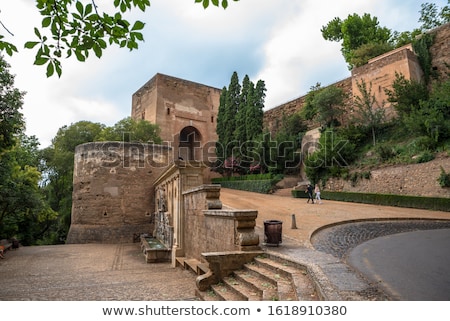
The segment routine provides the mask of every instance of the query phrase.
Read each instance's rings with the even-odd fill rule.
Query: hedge
[[[267,180],[244,180],[226,181],[214,182],[221,185],[221,187],[233,189],[242,190],[266,194],[270,193],[273,189],[277,181],[274,181],[272,178]]]
[[[321,194],[322,199],[326,199],[340,201],[362,203],[380,205],[422,209],[442,211],[450,212],[450,198],[427,197],[403,195],[385,194],[364,193],[346,192],[340,192],[322,191]],[[304,191],[298,190],[292,190],[292,196],[298,198],[304,197]]]

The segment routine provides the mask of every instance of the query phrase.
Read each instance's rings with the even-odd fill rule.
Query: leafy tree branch
[[[34,64],[46,66],[46,74],[48,78],[56,74],[60,77],[62,73],[62,59],[74,58],[83,63],[92,54],[98,58],[102,57],[104,50],[113,45],[131,50],[137,50],[140,42],[145,41],[142,32],[146,24],[140,20],[130,21],[124,16],[127,12],[137,11],[145,12],[150,6],[150,0],[112,0],[114,11],[110,14],[100,7],[95,0],[35,0],[36,8],[42,17],[41,26],[34,28],[34,33],[37,39],[33,41],[27,41],[24,46],[27,49],[32,49],[36,51]],[[4,36],[0,30],[0,52],[5,52],[10,56],[18,52],[16,45],[5,40]],[[195,3],[201,3],[205,9],[211,4],[226,9],[228,5],[228,0],[195,0]],[[0,15],[0,25],[6,33],[13,35],[3,23]]]

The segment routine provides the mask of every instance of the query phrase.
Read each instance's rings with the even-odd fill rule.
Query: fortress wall
[[[276,133],[281,123],[283,115],[290,116],[298,112],[303,108],[307,94],[293,100],[268,110],[264,112],[264,117],[263,122],[264,128],[267,128],[272,134]],[[344,93],[346,94],[345,105],[349,105],[352,97],[352,81],[351,77],[345,79],[338,82],[332,84],[332,85],[343,89]],[[318,127],[320,124],[310,122],[312,123],[308,124],[310,128]]]
[[[421,67],[411,45],[407,45],[370,60],[369,63],[353,70],[350,77],[339,82],[334,83],[333,85],[343,88],[348,97],[344,104],[350,112],[352,109],[352,99],[358,92],[356,85],[356,79],[360,80],[362,78],[367,82],[372,82],[372,89],[380,104],[383,101],[388,102],[384,93],[384,88],[390,88],[395,78],[395,72],[401,72],[409,79],[420,80],[423,74]],[[432,64],[434,71],[438,73],[441,79],[448,79],[450,70],[450,22],[437,28],[432,31],[435,35],[434,43],[430,49],[432,60]],[[269,129],[272,134],[276,132],[283,115],[289,116],[302,109],[306,95],[300,97],[268,110],[264,114],[264,126]],[[393,111],[392,107],[387,103],[385,105],[387,116],[392,115]],[[310,128],[317,127],[317,124],[312,124]]]
[[[441,79],[449,79],[450,67],[450,23],[441,26],[432,31],[435,35],[434,42],[430,49],[432,60],[432,67],[434,71],[438,74]]]
[[[155,205],[153,184],[156,179],[172,162],[172,154],[167,146],[136,143],[110,142],[94,142],[77,146],[75,153],[73,182],[72,219],[68,236],[67,243],[87,243],[94,242],[107,243],[132,242],[136,234],[147,233],[153,229],[151,218]]]

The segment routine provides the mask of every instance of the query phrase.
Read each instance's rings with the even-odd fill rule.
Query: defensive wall
[[[142,234],[153,230],[152,216],[155,205],[155,196],[154,182],[173,162],[171,148],[166,146],[149,144],[116,142],[93,142],[77,146],[75,151],[73,185],[71,224],[66,243],[109,243],[132,242]]]
[[[374,58],[369,61],[366,65],[353,69],[349,77],[330,85],[342,88],[347,98],[344,102],[344,106],[348,112],[347,116],[353,112],[353,97],[359,94],[357,87],[357,82],[363,80],[368,84],[372,83],[372,93],[376,95],[377,101],[380,105],[384,104],[388,116],[393,114],[392,106],[387,102],[387,98],[385,94],[385,89],[391,89],[393,81],[395,80],[395,73],[402,73],[408,79],[420,80],[423,75],[420,65],[411,45],[410,44]],[[443,80],[448,79],[450,68],[450,22],[431,31],[434,36],[434,42],[429,51],[432,59],[432,69],[434,74]],[[264,126],[269,129],[271,133],[275,133],[279,126],[283,115],[289,116],[299,111],[303,108],[306,96],[306,94],[297,98],[268,110],[264,114]],[[310,124],[310,128],[314,128],[314,124]]]

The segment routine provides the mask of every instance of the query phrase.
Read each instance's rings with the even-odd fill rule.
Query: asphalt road
[[[394,300],[419,301],[450,301],[450,229],[440,229],[438,230],[425,230],[395,234],[377,238],[363,243],[353,249],[348,256],[347,262],[385,290]]]

